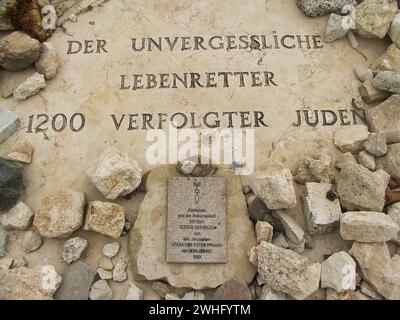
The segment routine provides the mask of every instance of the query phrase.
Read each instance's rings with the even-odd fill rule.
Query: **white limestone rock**
[[[106,199],[114,200],[120,196],[124,196],[136,190],[140,184],[142,179],[142,170],[137,162],[124,153],[113,147],[110,147],[101,155],[97,161],[91,165],[87,171],[88,176],[100,192],[104,195]]]
[[[111,289],[106,280],[97,280],[92,286],[90,290],[89,296],[90,300],[111,300],[113,295],[112,289]]]
[[[369,136],[369,137],[367,141],[363,145],[365,150],[369,153],[377,157],[379,157],[384,156],[387,152],[388,150],[386,134],[382,133],[374,133]]]
[[[376,160],[377,164],[377,168],[386,171],[391,177],[397,181],[397,183],[400,183],[400,143],[396,143],[398,144],[393,144],[389,146],[388,147],[388,151],[386,155],[382,157],[377,158]]]
[[[18,127],[20,123],[20,121],[18,115],[14,112],[5,108],[1,107],[0,108],[0,143],[1,143],[7,139]]]
[[[260,243],[263,241],[272,242],[273,234],[273,226],[268,223],[269,222],[263,221],[258,221],[256,225],[256,230],[257,242]]]
[[[328,23],[324,37],[324,41],[329,43],[342,38],[345,37],[349,29],[347,27],[346,29],[345,21],[346,17],[332,13],[329,18]]]
[[[35,73],[14,89],[13,95],[15,99],[20,101],[28,98],[37,94],[40,90],[45,88],[46,84],[45,79],[43,75],[37,72],[38,73]]]
[[[371,154],[366,151],[361,151],[357,156],[357,161],[358,163],[366,168],[371,171],[375,171],[376,169],[376,164],[375,157]]]
[[[258,298],[258,300],[271,301],[281,301],[286,300],[286,297],[284,293],[281,293],[274,290],[269,286],[265,284],[262,287],[261,292]]]
[[[353,70],[355,75],[359,81],[364,82],[368,80],[372,80],[373,78],[373,74],[372,70],[366,67],[362,66],[356,66]]]
[[[349,152],[358,152],[362,150],[362,146],[364,142],[368,139],[370,133],[369,132],[367,127],[363,125],[355,125],[353,126],[344,126],[336,129],[334,136],[334,142],[337,147],[344,153]]]
[[[252,183],[251,188],[258,198],[262,200],[270,210],[276,210],[294,208],[297,202],[293,182],[293,178],[291,173],[289,169],[284,169],[280,171],[276,171],[266,172],[260,175],[254,179]]]
[[[377,74],[373,80],[373,86],[379,90],[385,91],[393,93],[400,94],[400,72],[396,71],[382,71]]]
[[[400,230],[398,225],[394,223],[390,216],[380,212],[361,212],[347,212],[343,214],[340,223],[340,233],[343,239],[348,240],[352,240],[360,242],[386,242],[396,237]]]
[[[23,201],[19,201],[13,208],[6,213],[0,215],[0,224],[7,230],[25,230],[29,228],[33,219],[34,214],[31,208],[29,208]]]
[[[290,216],[284,211],[283,210],[279,210],[273,212],[274,217],[280,220],[284,228],[287,238],[295,244],[304,244],[304,238],[305,234],[304,231],[298,223]]]
[[[339,225],[341,210],[339,199],[335,199],[331,200],[327,198],[327,193],[334,189],[333,184],[321,183],[307,183],[306,186],[303,198],[303,208],[307,223],[308,229],[310,234],[318,234],[330,232]]]
[[[347,166],[357,164],[356,160],[351,152],[347,152],[338,157],[335,163],[335,167],[341,170],[342,169]]]
[[[349,254],[343,251],[331,255],[327,260],[325,260],[321,265],[321,288],[330,288],[334,289],[339,293],[344,292],[348,290],[356,290],[356,264]]]
[[[70,239],[64,243],[63,247],[62,256],[63,260],[68,264],[70,264],[75,261],[79,260],[81,256],[84,251],[88,246],[88,241],[85,239],[80,237],[76,237]]]
[[[53,45],[48,42],[44,42],[42,46],[41,53],[39,59],[35,63],[35,67],[38,72],[44,76],[46,80],[50,80],[56,76],[59,66],[59,62],[57,54],[55,49]]]
[[[119,258],[116,263],[113,272],[113,280],[117,282],[122,282],[126,280],[127,278],[127,274],[126,270],[127,266],[127,262],[122,258]]]
[[[105,245],[103,248],[103,252],[104,256],[111,258],[115,257],[118,253],[120,249],[120,246],[118,242],[113,242],[115,243],[110,243]]]
[[[106,270],[102,268],[98,268],[97,271],[97,273],[102,280],[111,280],[112,278],[112,272],[108,270]]]
[[[126,300],[130,300],[134,301],[143,300],[144,298],[144,294],[143,290],[139,289],[133,282],[130,282],[126,298]]]
[[[298,300],[303,300],[318,290],[319,286],[321,271],[321,266],[319,263],[311,264],[308,259],[292,251],[281,248],[267,242],[262,242],[258,247],[258,271],[261,277],[272,289],[286,294]]]

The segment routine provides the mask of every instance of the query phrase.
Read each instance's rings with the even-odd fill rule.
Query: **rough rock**
[[[386,155],[382,157],[377,158],[376,160],[377,164],[377,168],[385,171],[394,179],[399,183],[400,183],[400,143],[396,144],[395,144],[388,146],[388,151]]]
[[[304,231],[298,223],[290,216],[284,211],[280,210],[273,213],[276,218],[280,220],[284,228],[287,238],[291,240],[294,244],[300,244],[304,243],[304,235],[305,235]]]
[[[5,31],[9,30],[13,30],[16,28],[11,20],[9,13],[10,11],[14,6],[16,2],[16,0],[0,0],[0,30]]]
[[[127,154],[121,152],[112,146],[105,151],[93,165],[91,165],[87,171],[88,176],[100,192],[108,199],[114,200],[120,196],[124,196],[132,192],[137,189],[141,182],[142,176],[142,171],[138,163],[134,160],[129,158]]]
[[[113,203],[109,203],[105,202],[96,201],[88,204],[86,216],[86,220],[84,226],[84,230],[90,231],[94,231],[109,237],[116,238],[120,237],[124,227],[125,219],[125,209],[121,206]]]
[[[131,300],[136,301],[145,299],[144,298],[144,292],[140,289],[132,282],[131,283],[130,281],[129,286],[127,293],[126,300]]]
[[[324,182],[329,183],[334,182],[335,177],[330,167],[330,163],[327,163],[320,159],[307,158],[299,163],[299,167],[295,176],[294,175],[294,179],[297,183],[304,184],[310,182]]]
[[[351,290],[341,293],[336,292],[336,290],[328,288],[327,291],[326,300],[331,301],[349,301],[358,300],[358,298],[356,292]]]
[[[1,229],[0,230],[0,258],[4,257],[6,254],[7,236],[7,232]]]
[[[21,268],[27,266],[27,262],[25,258],[21,256],[18,256],[13,258],[13,261],[10,268],[11,269]]]
[[[32,161],[32,156],[34,149],[33,145],[29,142],[25,141],[16,145],[11,149],[7,155],[7,158],[11,160],[18,161],[23,163],[30,164]]]
[[[379,103],[383,101],[389,97],[391,93],[384,91],[380,90],[374,87],[372,80],[366,80],[359,88],[359,93],[363,101],[367,103],[368,104]]]
[[[372,171],[375,171],[376,169],[376,164],[375,157],[371,154],[365,151],[361,151],[357,156],[357,160],[359,164]]]
[[[341,210],[339,199],[329,200],[326,195],[335,188],[332,184],[322,183],[307,183],[303,197],[303,209],[308,228],[310,234],[317,234],[329,232],[339,225]]]
[[[127,262],[122,258],[119,258],[116,263],[113,272],[113,280],[117,282],[122,282],[126,280],[127,278],[127,274],[126,270],[127,266]]]
[[[351,166],[357,164],[356,160],[351,152],[347,152],[338,157],[334,166],[341,170],[342,169],[347,166]]]
[[[115,243],[110,243],[105,245],[103,248],[103,252],[104,256],[111,258],[115,257],[118,253],[120,248],[120,246],[118,242],[113,242]]]
[[[103,269],[108,270],[112,270],[114,267],[113,263],[111,259],[112,258],[109,258],[104,256],[100,258],[98,262],[98,266]]]
[[[368,139],[370,133],[369,132],[367,127],[363,125],[356,125],[352,126],[344,126],[336,129],[334,136],[334,143],[343,153],[350,152],[357,152],[362,150],[362,146],[364,142]]]
[[[271,226],[268,222],[262,221],[258,221],[256,225],[256,230],[257,242],[260,243],[263,241],[272,242],[273,234],[273,226]]]
[[[42,47],[41,52],[39,59],[35,62],[35,67],[38,72],[44,76],[46,80],[49,80],[55,77],[57,73],[59,66],[58,56],[54,47],[51,43],[47,42],[45,42]]]
[[[24,235],[22,243],[25,252],[31,252],[35,251],[40,248],[40,247],[42,244],[42,239],[39,233],[35,230],[28,230]]]
[[[332,255],[326,260],[321,264],[321,288],[330,288],[334,289],[339,293],[344,292],[348,290],[356,290],[356,263],[347,252],[342,251]]]
[[[303,300],[318,290],[320,281],[321,267],[320,263],[310,264],[308,259],[292,251],[278,247],[266,242],[262,242],[258,247],[258,271],[261,277],[272,289],[289,295],[298,300]]]
[[[42,207],[35,212],[34,225],[42,236],[50,238],[64,238],[69,236],[73,232],[81,227],[83,220],[84,209],[86,204],[86,197],[85,193],[76,191],[69,189],[62,189],[52,193],[41,201]]]
[[[372,132],[381,133],[387,133],[395,131],[400,130],[400,95],[393,95],[378,106],[367,110],[365,112],[366,119],[368,123],[369,127]]]
[[[97,280],[92,286],[89,295],[90,300],[111,300],[113,295],[113,293],[111,289],[106,280]]]
[[[256,196],[262,200],[266,205],[268,209],[274,210],[294,208],[297,203],[296,196],[293,183],[293,178],[291,172],[287,169],[280,170],[282,171],[267,172],[255,178],[252,183],[251,187]]]
[[[54,293],[60,285],[62,278],[56,272],[53,266],[45,266],[29,269],[24,267],[7,270],[0,270],[0,300],[52,300]]]
[[[399,227],[400,229],[400,202],[397,202],[388,208],[388,214],[391,218]],[[398,237],[395,237],[391,240],[393,241],[400,245],[400,233],[396,236]]]
[[[364,82],[368,80],[372,80],[373,78],[373,74],[372,70],[366,67],[362,66],[356,66],[353,70],[355,75],[359,81]]]
[[[13,95],[16,100],[24,100],[28,98],[37,94],[40,90],[45,88],[46,84],[45,79],[43,75],[39,73],[35,73],[14,89]]]
[[[369,136],[369,137],[367,141],[363,145],[365,150],[372,155],[379,157],[384,156],[387,152],[388,148],[387,147],[387,142],[386,135],[383,133],[374,133]]]
[[[378,38],[383,39],[386,35],[390,28],[390,24],[394,18],[397,11],[397,4],[395,3],[384,0],[365,0],[360,4],[356,7],[355,12],[356,27],[355,32],[361,36],[367,38]]]
[[[381,212],[385,204],[385,193],[390,177],[385,171],[379,170],[375,172],[372,172],[360,165],[350,165],[352,166],[347,166],[342,169],[336,181],[336,189],[342,206],[348,210],[372,211],[377,212]]]
[[[370,297],[375,300],[381,300],[385,299],[366,281],[363,281],[360,287],[361,292],[366,295]]]
[[[21,165],[14,161],[7,160],[0,157],[0,213],[9,210],[17,204],[20,197],[22,193],[24,188],[23,184],[22,167]]]
[[[284,234],[282,233],[281,233],[273,240],[273,244],[279,247],[287,249],[289,248],[289,245]]]
[[[63,280],[62,284],[56,294],[56,300],[88,300],[90,288],[97,273],[95,269],[80,261],[77,261],[68,266],[63,275]]]
[[[252,297],[249,289],[245,281],[241,280],[242,281],[234,280],[229,280],[221,286],[216,290],[213,299],[216,300],[252,300]]]
[[[372,66],[372,70],[375,72],[382,71],[400,71],[400,49],[395,46],[397,45],[391,44],[383,55],[376,60]]]
[[[398,225],[391,219],[391,217],[383,213],[377,212],[347,212],[342,215],[340,223],[340,233],[343,239],[348,240],[353,240],[359,242],[385,242],[397,237],[400,230]]]
[[[258,296],[258,300],[271,301],[281,301],[286,300],[286,298],[285,294],[278,292],[272,289],[267,285],[266,284],[262,286],[262,287],[260,295]]]
[[[4,37],[0,41],[0,66],[5,69],[13,71],[18,71],[24,69],[32,64],[39,58],[41,49],[41,43],[37,40],[24,33],[19,31],[16,31]]]
[[[168,284],[160,281],[157,281],[152,283],[152,288],[161,298],[165,298],[167,294],[172,294],[175,292],[175,288],[174,288]]]
[[[89,242],[85,239],[80,237],[76,237],[70,239],[64,243],[63,247],[62,256],[63,260],[68,264],[70,264],[75,261],[79,260],[83,252],[87,247]]]
[[[250,219],[251,219],[255,222],[259,221],[263,221],[265,217],[266,216],[270,214],[270,210],[268,209],[263,201],[255,196],[256,195],[252,194],[246,197],[247,202],[248,206],[248,211]]]
[[[106,280],[111,280],[112,278],[112,272],[108,270],[106,270],[102,268],[98,268],[97,271],[98,274],[101,279]]]
[[[393,43],[399,48],[400,48],[400,14],[398,13],[393,20],[390,27],[388,34]]]
[[[324,16],[334,12],[341,11],[342,8],[347,5],[354,5],[354,1],[350,0],[333,0],[329,1],[323,0],[298,0],[297,3],[298,7],[302,10],[304,14],[311,17]]]
[[[373,84],[377,89],[390,92],[393,93],[400,94],[400,72],[396,71],[380,71],[373,80]]]
[[[392,300],[400,300],[400,279],[399,275],[400,263],[398,256],[391,257],[386,243],[362,243],[354,242],[354,243],[349,253],[355,259],[361,270],[363,278],[371,284],[371,285],[376,291],[387,299]]]
[[[167,182],[169,177],[177,176],[175,166],[161,166],[153,169],[148,178],[148,191],[139,211],[135,225],[130,232],[129,252],[131,257],[131,263],[132,273],[139,279],[147,279],[151,281],[162,279],[177,288],[191,288],[198,290],[209,288],[215,288],[232,279],[243,280],[247,283],[251,283],[256,272],[255,267],[248,261],[247,252],[253,247],[257,245],[253,224],[248,217],[246,203],[239,177],[230,169],[221,168],[212,176],[225,178],[226,182],[227,216],[227,230],[231,230],[227,233],[227,264],[181,265],[167,264],[165,260],[166,252],[166,246],[160,244],[165,242],[166,236],[167,194]]]
[[[14,112],[5,108],[1,107],[0,108],[0,143],[6,140],[18,127],[20,123],[20,121],[18,115]]]
[[[26,230],[30,226],[33,219],[34,214],[31,208],[29,208],[26,204],[21,201],[19,201],[13,208],[6,213],[0,216],[0,222],[6,230]]]
[[[346,18],[342,16],[332,13],[329,18],[327,28],[324,37],[324,41],[329,43],[342,38],[345,37],[349,29],[347,29],[344,22]]]

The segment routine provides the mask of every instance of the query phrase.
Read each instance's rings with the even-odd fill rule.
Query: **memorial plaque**
[[[168,179],[168,219],[167,242],[167,263],[227,263],[226,212],[226,199],[225,180],[222,178],[185,178],[176,177]]]

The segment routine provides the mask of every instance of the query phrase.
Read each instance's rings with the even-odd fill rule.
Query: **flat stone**
[[[136,278],[153,281],[162,279],[177,288],[191,288],[198,290],[209,288],[215,288],[232,279],[243,280],[249,284],[253,280],[256,270],[248,260],[247,253],[251,248],[257,245],[253,225],[248,217],[246,201],[242,191],[240,179],[232,170],[221,168],[212,176],[225,178],[226,182],[227,216],[227,230],[229,230],[227,237],[227,249],[228,255],[226,264],[167,264],[166,256],[167,194],[168,178],[178,175],[174,165],[154,168],[147,179],[148,191],[139,211],[135,226],[131,230],[129,248],[132,272]]]
[[[4,37],[0,41],[0,66],[5,69],[13,71],[18,71],[23,69],[34,63],[39,57],[41,49],[41,43],[37,40],[24,33],[19,31],[16,31]]]
[[[343,207],[350,211],[355,210],[379,212],[382,212],[385,204],[385,192],[389,182],[389,176],[385,171],[379,170],[375,172],[372,172],[360,165],[350,165],[352,166],[347,166],[342,169],[336,181],[336,189],[341,203]]]
[[[373,78],[373,74],[372,70],[366,67],[362,66],[355,66],[353,70],[355,75],[359,81],[364,82],[368,80],[372,80]]]
[[[6,270],[0,270],[0,300],[52,300],[54,294],[60,285],[62,280],[55,270],[53,266],[46,266],[44,267],[39,267],[31,269],[24,267]]]
[[[76,191],[69,189],[62,189],[52,193],[41,201],[42,206],[35,212],[34,225],[42,236],[50,238],[64,238],[69,236],[73,232],[81,227],[83,220],[84,209],[86,204],[86,197],[85,193]]]
[[[54,47],[50,42],[44,42],[42,46],[41,53],[39,59],[35,63],[35,67],[38,72],[44,76],[46,80],[50,80],[56,76],[59,66],[58,56]]]
[[[56,294],[56,300],[88,300],[90,290],[94,279],[97,273],[95,269],[84,263],[80,261],[77,261],[68,266],[63,275],[63,282]]]
[[[305,235],[304,231],[298,223],[290,216],[284,211],[282,210],[278,210],[273,213],[276,218],[280,220],[284,228],[287,238],[291,240],[292,242],[296,244],[300,244],[304,242],[304,235]]]
[[[400,72],[396,71],[380,71],[373,80],[373,85],[379,90],[387,91],[393,93],[400,94]]]
[[[361,151],[357,156],[357,162],[369,170],[374,171],[376,170],[376,164],[375,157],[371,154],[366,151]]]
[[[303,209],[307,224],[309,233],[312,234],[318,234],[330,232],[339,225],[341,210],[339,198],[331,200],[327,198],[327,194],[335,188],[332,184],[322,183],[307,183],[305,189],[303,197]]]
[[[119,258],[116,263],[113,272],[113,280],[117,282],[122,282],[126,280],[127,278],[127,274],[126,270],[127,266],[127,262],[122,258]]]
[[[4,159],[0,157],[0,213],[11,209],[17,204],[20,197],[24,189],[23,180],[22,169],[21,165],[14,161]]]
[[[346,5],[354,5],[354,1],[350,0],[332,0],[328,1],[322,0],[298,0],[297,3],[298,7],[302,10],[304,14],[311,17],[324,16],[334,12],[339,11]]]
[[[39,233],[35,230],[30,230],[26,232],[25,232],[22,243],[25,252],[31,252],[35,251],[40,248],[40,247],[42,244],[42,239]]]
[[[371,131],[377,133],[387,133],[395,131],[400,130],[400,95],[393,95],[384,102],[377,106],[369,109],[365,111],[365,116]]]
[[[374,87],[372,80],[366,80],[359,88],[359,93],[363,101],[367,103],[368,104],[379,103],[383,101],[389,97],[391,93],[384,91],[380,90]]]
[[[345,21],[346,17],[345,17],[332,13],[329,18],[327,28],[324,37],[324,41],[329,43],[342,38],[345,37],[349,29],[345,27]]]
[[[115,243],[110,243],[105,245],[103,248],[103,252],[104,256],[111,258],[115,257],[118,253],[120,248],[120,246],[118,242],[113,242]]]
[[[113,294],[111,289],[106,280],[97,280],[92,286],[89,295],[90,300],[112,300],[112,298]]]
[[[216,300],[252,300],[252,297],[249,289],[245,281],[231,280],[230,280],[218,288],[215,293],[213,299]]]
[[[26,230],[31,225],[33,218],[34,214],[31,208],[29,208],[26,204],[20,201],[10,210],[4,214],[0,215],[0,222],[6,230]]]
[[[258,296],[258,300],[271,301],[281,301],[286,300],[286,298],[285,294],[278,292],[272,289],[267,285],[266,284],[262,286],[262,287],[260,295]]]
[[[296,176],[295,174],[294,179],[297,183],[304,184],[310,182],[324,182],[329,183],[334,182],[335,177],[333,172],[330,167],[330,163],[325,163],[323,160],[319,159],[306,158],[300,162],[297,171]]]
[[[369,282],[376,291],[387,299],[392,300],[400,300],[400,279],[398,275],[400,267],[400,259],[396,258],[397,256],[391,257],[386,243],[362,243],[354,242],[354,243],[349,253],[356,261],[361,270],[362,276],[365,280]]]
[[[24,163],[29,164],[32,162],[32,156],[34,149],[33,145],[29,142],[25,141],[16,145],[11,149],[7,155],[7,158],[12,160],[17,161]]]
[[[396,14],[391,24],[388,34],[393,43],[399,48],[400,48],[400,13]]]
[[[225,180],[222,178],[200,177],[202,178],[187,178],[173,177],[168,179],[168,207],[167,230],[167,263],[226,263],[227,259],[226,236],[227,238],[226,223],[226,195]],[[196,237],[193,237],[193,231],[197,231]],[[203,239],[209,239],[206,243]],[[201,246],[206,244],[206,248]]]
[[[262,200],[266,205],[268,209],[274,210],[294,208],[297,203],[293,182],[293,177],[289,169],[282,169],[284,170],[276,171],[266,172],[256,177],[253,181],[251,187],[256,196]]]
[[[105,202],[96,201],[88,204],[86,215],[86,220],[84,226],[84,230],[97,232],[104,235],[112,238],[116,238],[120,237],[124,227],[125,219],[125,209],[121,206],[113,203],[109,203]]]
[[[260,243],[263,241],[272,242],[273,234],[273,226],[271,226],[268,222],[262,221],[258,221],[256,225],[256,232],[257,242]]]
[[[139,288],[132,282],[130,282],[129,285],[127,293],[126,300],[130,300],[134,301],[143,300],[144,298],[144,291]]]
[[[320,263],[311,264],[308,259],[290,250],[281,248],[266,242],[262,242],[258,247],[258,271],[261,277],[272,289],[286,294],[298,300],[303,300],[318,290],[320,281],[321,267]]]
[[[382,157],[377,158],[376,160],[377,164],[377,168],[385,171],[394,179],[399,183],[400,183],[400,143],[396,144],[395,144],[388,146],[388,151],[386,155]]]
[[[363,145],[365,150],[372,155],[378,157],[384,156],[387,152],[388,148],[387,147],[387,139],[385,134],[383,133],[374,133],[369,136],[369,137],[367,141]]]
[[[326,260],[321,264],[321,288],[330,288],[334,289],[339,293],[344,292],[348,290],[356,290],[356,263],[347,252],[342,251],[332,255]]]
[[[70,264],[75,261],[79,260],[82,254],[87,247],[89,242],[85,239],[80,237],[76,237],[70,239],[64,243],[63,247],[62,256],[63,260],[68,264]]]
[[[394,2],[390,3],[390,1],[382,0],[365,0],[360,4],[356,7],[355,12],[356,27],[355,32],[361,36],[367,38],[378,38],[383,39],[386,35],[389,30],[391,23],[394,17],[397,12],[397,4]]]
[[[383,55],[376,60],[372,66],[372,70],[375,72],[382,71],[400,71],[400,49],[396,46],[397,45],[391,44]]]
[[[391,205],[388,209],[388,215],[390,216],[394,223],[396,223],[399,227],[400,229],[400,202],[396,202],[395,204]],[[392,241],[393,241],[400,245],[400,232],[397,236],[392,239]]]
[[[113,200],[121,196],[124,196],[136,190],[140,185],[142,177],[142,171],[138,163],[126,154],[113,147],[110,147],[91,165],[87,171],[88,176],[97,188],[105,197],[107,199]]]
[[[3,107],[0,107],[0,143],[4,141],[17,129],[20,124],[20,121],[18,115],[14,112],[7,109]]]
[[[356,125],[352,126],[344,126],[336,129],[334,136],[334,143],[343,153],[350,152],[358,152],[362,150],[362,146],[364,142],[368,139],[370,133],[369,132],[367,127],[363,125]]]
[[[342,215],[340,223],[340,233],[343,239],[348,240],[352,240],[360,242],[385,242],[397,237],[400,230],[399,226],[392,220],[390,216],[380,212],[347,212]]]
[[[0,258],[4,257],[6,254],[7,236],[7,232],[1,229],[0,230]]]
[[[46,84],[45,79],[43,75],[39,73],[34,73],[33,75],[28,78],[22,83],[14,89],[13,94],[14,98],[19,101],[27,99],[32,96],[36,95],[38,92],[46,87]]]

